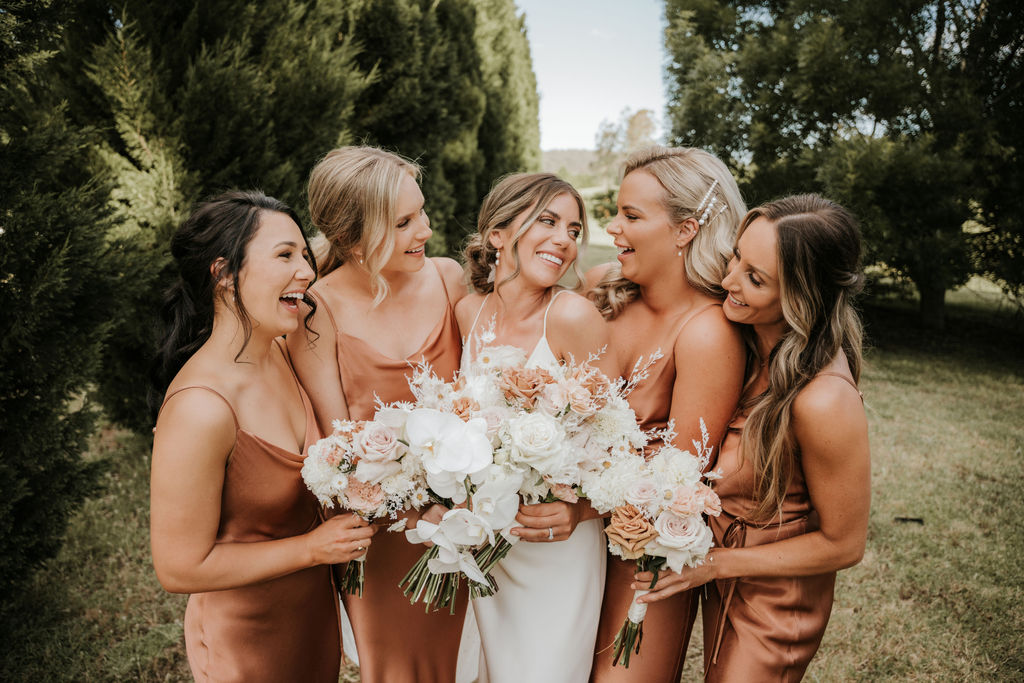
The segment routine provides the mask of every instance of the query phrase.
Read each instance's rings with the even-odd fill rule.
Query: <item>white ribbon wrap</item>
[[[629,609],[627,615],[628,620],[635,624],[640,624],[644,619],[648,607],[647,603],[637,603],[636,599],[650,592],[650,590],[638,589],[634,591],[634,595]]]

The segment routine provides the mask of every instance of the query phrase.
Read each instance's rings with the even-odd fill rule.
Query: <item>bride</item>
[[[550,173],[514,174],[499,181],[483,201],[476,233],[464,251],[473,292],[457,303],[456,315],[464,340],[463,365],[469,362],[485,330],[488,345],[517,347],[528,354],[527,367],[547,368],[574,357],[579,362],[603,350],[609,338],[604,320],[586,298],[557,285],[572,265],[579,279],[576,261],[580,241],[587,237],[583,199],[571,185]],[[586,681],[589,677],[598,627],[605,572],[605,545],[601,521],[585,501],[573,504],[559,502],[521,506],[517,519],[521,526],[511,530],[520,540],[491,573],[500,589],[492,596],[472,601],[481,641],[478,681]],[[595,364],[608,375],[609,369],[603,359]]]

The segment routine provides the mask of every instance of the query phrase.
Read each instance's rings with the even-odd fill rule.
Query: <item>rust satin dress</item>
[[[631,656],[629,669],[612,665],[612,645],[632,603],[634,591],[630,587],[636,572],[636,561],[626,561],[608,554],[605,588],[591,680],[597,682],[632,681],[678,683],[697,610],[698,600],[695,591],[684,591],[662,601],[649,604],[644,620],[641,652]],[[675,342],[685,325],[698,314],[716,304],[707,304],[684,314],[664,338],[650,340],[644,359],[659,349],[665,355],[650,368],[648,378],[640,382],[627,399],[643,430],[666,428],[669,419],[673,389],[676,377],[674,352]],[[663,444],[660,440],[649,443],[646,450],[649,455]],[[636,334],[647,336],[650,331],[637,329]]]
[[[190,670],[197,681],[277,682],[295,680],[337,683],[341,657],[339,618],[330,566],[320,565],[245,587],[190,595],[183,624]],[[319,523],[319,504],[302,481],[301,468],[305,456],[276,446],[239,427],[236,416],[236,441],[226,466],[221,503],[221,518],[216,542],[257,542],[304,534]],[[320,437],[312,407],[304,391],[299,387],[306,414],[306,434],[303,452]],[[164,400],[183,390],[198,388],[223,396],[207,386],[191,386],[178,389]]]
[[[807,577],[744,577],[711,582],[706,588],[703,616],[706,681],[799,681],[819,646],[831,613],[836,575],[835,571]],[[753,497],[755,478],[752,466],[741,455],[739,449],[740,437],[746,418],[741,416],[733,421],[720,449],[715,467],[724,475],[713,484],[722,502],[722,515],[708,518],[716,547],[751,547],[781,540],[817,530],[816,518],[799,461],[779,515],[768,523],[756,524],[745,520],[754,507]],[[835,373],[820,373],[833,374],[853,384],[849,378]]]
[[[352,625],[363,683],[411,683],[450,682],[455,680],[460,641],[468,598],[465,587],[457,600],[455,615],[446,609],[426,614],[423,604],[412,605],[399,587],[400,582],[426,549],[423,545],[410,543],[403,533],[390,533],[380,526],[367,553],[363,597],[343,593],[342,599]],[[339,329],[328,307],[318,300],[336,330],[339,369],[350,418],[356,420],[372,419],[377,398],[386,403],[414,400],[407,379],[413,363],[428,362],[436,375],[450,382],[459,366],[462,343],[453,309],[445,289],[448,309],[419,350],[405,359],[394,359],[383,355],[371,344]]]

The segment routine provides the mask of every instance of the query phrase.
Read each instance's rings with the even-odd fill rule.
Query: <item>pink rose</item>
[[[349,478],[348,485],[344,492],[347,500],[347,507],[353,511],[365,515],[369,515],[375,512],[384,500],[384,494],[382,489],[379,485],[362,482],[354,476]]]
[[[683,485],[676,488],[673,492],[673,499],[668,507],[676,514],[682,516],[700,514],[704,512],[704,501],[695,488]]]
[[[573,486],[568,484],[551,484],[551,491],[554,496],[560,500],[569,503],[574,503],[578,502],[578,497]]]
[[[625,500],[629,503],[639,508],[648,508],[659,498],[660,492],[659,488],[653,480],[646,478],[641,478],[632,484],[625,492]]]
[[[569,391],[569,404],[572,411],[584,417],[589,417],[595,414],[598,410],[598,406],[596,401],[588,389],[580,385],[576,385]]]
[[[361,452],[361,458],[371,462],[382,462],[396,459],[399,443],[393,430],[381,422],[371,421],[366,423],[363,429],[356,437],[357,444]]]
[[[697,484],[696,496],[700,501],[703,513],[713,516],[719,516],[722,511],[722,507],[720,498],[714,490],[702,483]]]

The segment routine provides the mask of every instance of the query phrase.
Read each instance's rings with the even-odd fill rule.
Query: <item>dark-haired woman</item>
[[[308,248],[294,213],[284,204],[256,192],[230,192],[200,205],[173,236],[172,251],[180,275],[164,310],[167,331],[154,370],[156,392],[165,393],[155,429],[151,485],[151,542],[156,575],[167,591],[191,594],[185,614],[186,649],[193,676],[200,681],[337,681],[340,665],[339,625],[329,565],[363,555],[374,532],[354,515],[339,516],[320,525],[317,501],[304,486],[300,472],[305,449],[320,436],[312,408],[298,383],[280,337],[302,326],[298,305],[315,274],[307,262]]]
[[[795,681],[801,678],[819,645],[831,611],[836,570],[857,564],[864,552],[869,511],[870,462],[866,418],[857,384],[861,367],[861,326],[851,301],[861,287],[859,231],[847,210],[816,195],[802,195],[773,202],[749,211],[742,223],[724,286],[728,292],[725,311],[730,320],[744,325],[752,343],[741,415],[733,421],[715,464],[723,476],[714,485],[722,501],[722,516],[710,519],[716,545],[703,566],[663,576],[643,601],[658,601],[679,591],[708,583],[704,619],[706,681]],[[641,573],[637,585],[652,578]]]

